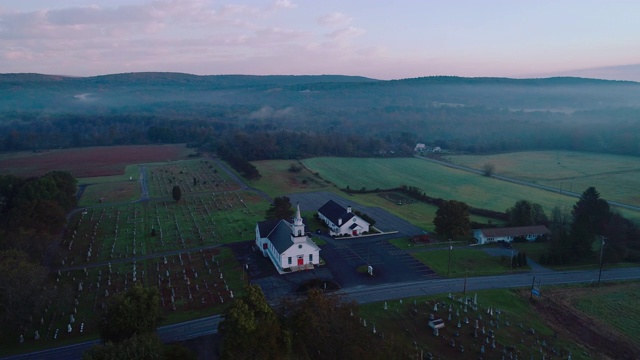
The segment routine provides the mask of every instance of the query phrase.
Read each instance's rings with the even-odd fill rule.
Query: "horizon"
[[[45,0],[24,0],[19,3],[0,5],[0,67],[4,73],[33,73],[75,77],[84,77],[137,72],[170,72],[197,75],[239,74],[246,75],[314,75],[335,74],[387,80],[436,76],[524,78],[573,77],[612,80],[640,81],[640,50],[637,46],[635,14],[640,12],[640,3],[568,0],[559,4],[551,1],[521,1],[516,3],[494,0],[480,3],[468,0],[452,3],[401,1],[391,4],[381,1],[356,0],[346,3],[329,0],[320,3],[288,0],[248,0],[239,2],[200,0],[96,0],[92,1],[62,0],[53,4]]]
[[[0,75],[37,75],[54,77],[75,78],[86,78],[134,74],[171,74],[191,76],[204,77],[229,76],[268,77],[272,76],[293,77],[320,77],[325,76],[329,77],[333,76],[340,77],[358,77],[369,80],[378,81],[398,81],[415,79],[434,78],[448,78],[471,79],[494,79],[517,80],[538,80],[561,79],[574,79],[619,82],[627,82],[640,83],[640,80],[628,80],[608,79],[591,77],[564,75],[536,77],[515,77],[493,76],[469,76],[447,75],[434,75],[418,76],[409,78],[387,79],[381,79],[357,75],[337,74],[246,74],[238,73],[234,74],[230,73],[226,74],[197,74],[185,72],[167,71],[134,71],[128,72],[109,73],[92,75],[78,75],[52,74],[28,72],[0,73]]]

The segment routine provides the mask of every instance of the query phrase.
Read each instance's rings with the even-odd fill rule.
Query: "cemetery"
[[[148,173],[147,178],[151,197],[170,197],[173,186],[176,185],[180,186],[183,194],[187,194],[205,192],[219,192],[236,190],[240,188],[239,184],[231,179],[225,171],[221,171],[216,165],[213,160],[198,159],[196,160],[185,160],[181,161],[147,166]]]
[[[247,278],[242,267],[226,244],[251,239],[254,235],[255,223],[263,217],[270,203],[252,192],[239,190],[239,185],[230,179],[226,172],[218,172],[210,160],[190,160],[149,166],[146,171],[150,192],[157,200],[98,206],[79,210],[71,215],[61,245],[50,286],[59,289],[65,289],[57,299],[49,299],[45,311],[33,315],[29,327],[14,335],[17,343],[36,348],[50,344],[96,337],[101,313],[107,308],[110,298],[136,284],[158,287],[161,295],[161,306],[164,311],[164,322],[171,323],[221,313],[234,297],[242,295]],[[179,184],[183,195],[178,202],[170,197],[174,184]]]
[[[398,341],[403,341],[416,350],[416,358],[433,359],[473,358],[494,359],[588,359],[591,355],[587,350],[577,345],[568,338],[560,336],[545,325],[528,306],[526,294],[512,290],[494,290],[471,293],[452,293],[426,297],[402,299],[362,305],[358,314],[362,326],[368,327],[381,338],[392,336]]]

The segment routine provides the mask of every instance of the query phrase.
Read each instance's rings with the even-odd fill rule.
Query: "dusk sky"
[[[540,77],[566,75],[640,81],[640,1],[549,0],[459,0],[455,1],[403,0],[257,0],[235,1],[185,0],[17,0],[0,2],[0,73],[30,72],[82,76],[144,71],[166,71],[199,74],[334,74],[357,75],[381,79],[392,79],[436,75],[522,77]]]

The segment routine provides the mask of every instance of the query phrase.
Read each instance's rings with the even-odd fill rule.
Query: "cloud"
[[[289,8],[287,9],[297,8],[297,5],[292,2],[293,1],[287,0],[276,0],[276,1],[273,6],[276,8]]]
[[[318,24],[325,26],[329,26],[334,27],[336,26],[341,27],[348,26],[351,22],[353,18],[339,12],[335,12],[321,17],[317,20]]]
[[[310,23],[287,22],[287,16],[302,16],[294,10],[297,5],[290,1],[276,1],[261,7],[238,4],[220,4],[209,0],[156,0],[134,5],[106,7],[88,6],[24,12],[0,10],[0,68],[7,72],[35,72],[72,75],[91,75],[135,71],[175,71],[202,74],[238,73],[259,74],[299,74],[348,72],[347,67],[351,62],[366,63],[375,51],[357,44],[357,37],[363,34],[364,30],[350,25],[351,18],[341,13],[333,13],[320,18],[310,15]],[[291,110],[272,110],[271,116],[283,116]]]

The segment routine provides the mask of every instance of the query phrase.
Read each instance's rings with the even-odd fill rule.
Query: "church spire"
[[[294,221],[294,225],[302,225],[302,221],[300,209],[299,204],[298,202],[296,206],[296,211]]]
[[[293,224],[291,226],[292,234],[291,232],[293,242],[297,242],[299,241],[306,240],[305,226],[301,217],[300,206],[299,208],[299,202],[296,206],[296,211],[295,216],[293,220]]]

